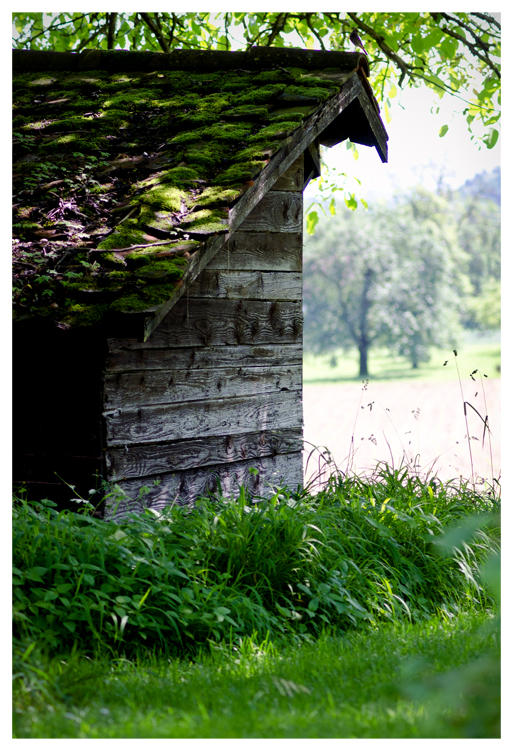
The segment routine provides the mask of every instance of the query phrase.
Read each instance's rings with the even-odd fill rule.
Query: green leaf
[[[439,133],[439,137],[444,137],[448,131],[449,127],[448,125],[444,125],[440,128]]]
[[[25,573],[26,578],[33,581],[42,582],[41,576],[45,574],[48,569],[44,567],[39,566],[35,566],[29,570]]]
[[[411,42],[411,46],[414,52],[418,54],[422,53],[425,48],[424,44],[424,40],[420,33],[418,33],[412,37]]]
[[[307,221],[307,234],[313,235],[315,231],[315,228],[319,221],[319,217],[316,211],[310,211],[307,215],[306,219]]]
[[[358,205],[354,194],[349,195],[351,196],[345,198],[345,203],[347,207],[351,210],[356,210]]]
[[[483,141],[488,149],[492,149],[496,144],[498,140],[499,136],[499,132],[496,128],[492,128],[483,139]]]

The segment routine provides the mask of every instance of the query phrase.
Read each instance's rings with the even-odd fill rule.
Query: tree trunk
[[[360,310],[360,325],[359,323],[360,334],[358,338],[358,347],[360,355],[360,377],[368,377],[368,352],[370,344],[369,337],[369,323],[368,316],[372,303],[369,297],[369,294],[372,284],[374,273],[371,268],[367,268],[364,275],[364,284],[361,297]]]
[[[368,348],[367,342],[361,342],[359,345],[359,376],[364,378],[368,377]]]

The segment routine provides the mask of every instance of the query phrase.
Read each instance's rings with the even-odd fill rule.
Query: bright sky
[[[453,113],[455,109],[465,105],[447,94],[440,100],[434,92],[423,87],[419,89],[404,89],[392,102],[392,119],[385,127],[389,136],[389,164],[382,164],[377,152],[373,147],[358,146],[359,157],[356,161],[344,142],[324,151],[324,161],[331,167],[358,178],[361,182],[361,196],[369,200],[379,196],[385,197],[421,182],[427,187],[434,189],[440,172],[444,174],[446,183],[453,188],[457,188],[477,173],[491,170],[500,165],[501,137],[494,149],[489,150],[483,144],[480,149],[471,139],[464,116]],[[443,124],[449,125],[449,130],[442,139],[438,134]],[[315,194],[315,183],[310,183],[306,198]],[[439,114],[432,114],[430,109],[440,108]],[[348,185],[358,186],[350,178]],[[483,130],[477,130],[478,135],[482,135]]]
[[[500,165],[501,137],[493,150],[488,150],[484,145],[479,148],[471,139],[464,116],[458,113],[466,106],[462,100],[446,94],[441,100],[434,91],[422,86],[417,89],[405,87],[391,102],[392,119],[388,124],[384,122],[389,138],[389,163],[383,166],[375,148],[358,146],[359,156],[357,162],[344,143],[326,150],[323,157],[326,164],[335,169],[346,173],[349,177],[348,186],[351,190],[358,189],[361,196],[369,201],[378,197],[386,198],[396,191],[402,191],[420,182],[429,188],[435,189],[438,176],[443,172],[446,184],[456,189],[477,173],[491,170]],[[234,49],[245,47],[241,28],[232,26],[230,30]],[[316,194],[318,181],[312,181],[305,192],[305,206]],[[449,130],[442,139],[438,134],[443,125],[449,125]],[[296,41],[291,33],[290,42],[302,46],[299,36]],[[475,133],[482,136],[486,131],[475,126]],[[351,177],[357,177],[362,184],[360,189]],[[279,10],[293,10],[281,7],[288,2],[282,2]],[[440,109],[439,114],[431,114],[436,108]],[[372,86],[372,70],[370,80]]]

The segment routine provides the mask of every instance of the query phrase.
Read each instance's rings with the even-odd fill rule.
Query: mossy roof
[[[199,261],[212,240],[228,236],[234,208],[279,154],[284,154],[312,116],[336,96],[355,69],[366,82],[367,59],[356,53],[314,53],[303,50],[255,48],[248,53],[180,51],[169,54],[110,52],[65,53],[14,51],[13,80],[14,306],[16,319],[45,315],[64,327],[99,323],[108,313],[154,311],[177,299],[205,264]]]

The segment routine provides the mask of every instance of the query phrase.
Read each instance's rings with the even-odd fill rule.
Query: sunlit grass
[[[430,362],[420,364],[416,370],[406,358],[392,355],[386,350],[370,350],[369,364],[370,381],[398,380],[423,381],[456,380],[457,376],[452,350],[432,350]],[[358,372],[358,352],[354,350],[349,352],[315,356],[306,352],[303,364],[303,383],[314,384],[361,381]],[[471,343],[464,343],[458,351],[459,365],[462,373],[471,372],[477,368],[480,373],[484,373],[490,378],[500,377],[501,350],[501,341],[475,340]]]
[[[334,474],[317,494],[279,490],[274,498],[255,507],[247,505],[243,488],[238,499],[200,503],[195,512],[173,507],[156,518],[151,512],[118,524],[64,511],[58,514],[50,505],[15,501],[13,522],[15,605],[13,731],[15,738],[336,738],[497,737],[499,730],[499,519],[499,491],[458,483],[426,482],[408,471],[381,465],[371,478]]]
[[[469,615],[461,614],[451,619],[435,618],[416,625],[396,625],[338,636],[324,635],[314,642],[286,646],[247,637],[230,646],[217,645],[203,653],[196,661],[150,657],[136,661],[98,659],[90,661],[74,656],[45,666],[53,675],[58,693],[36,703],[17,695],[14,708],[15,734],[19,738],[394,738],[497,736],[499,730],[498,631],[487,612]],[[464,687],[470,697],[465,703],[459,694]]]

